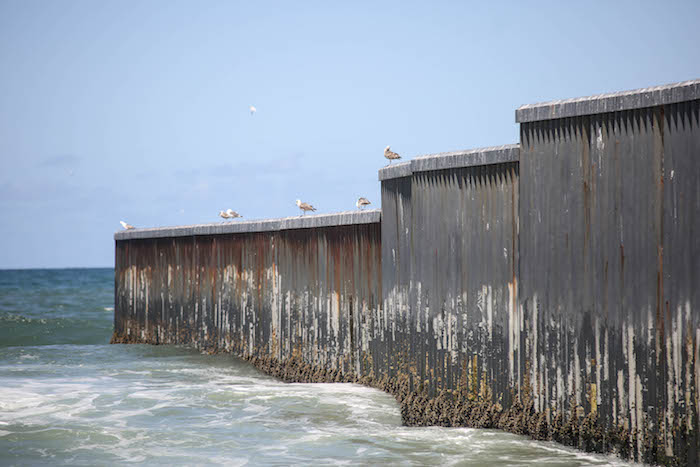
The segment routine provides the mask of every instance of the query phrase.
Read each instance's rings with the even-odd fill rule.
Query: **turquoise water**
[[[124,464],[195,465],[534,465],[570,466],[591,465],[629,465],[616,458],[586,454],[557,445],[492,430],[402,427],[398,405],[392,397],[380,391],[350,384],[286,384],[266,376],[241,360],[225,355],[204,355],[190,349],[171,346],[109,345],[113,319],[113,270],[106,269],[0,271],[0,465],[120,465]]]

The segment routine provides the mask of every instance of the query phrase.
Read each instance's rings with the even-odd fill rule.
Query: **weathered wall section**
[[[279,360],[300,359],[308,364],[352,374],[371,373],[371,348],[375,333],[382,329],[376,321],[381,312],[381,259],[379,211],[364,212],[271,221],[123,232],[116,235],[115,320],[115,342],[140,342],[170,344],[190,344],[204,349],[233,351],[242,356],[270,357]]]
[[[269,373],[294,381],[361,381],[397,395],[405,424],[496,427],[597,451],[616,451],[627,457],[656,463],[699,465],[700,440],[700,117],[700,80],[656,88],[520,107],[515,114],[521,126],[521,144],[420,157],[380,169],[382,212],[357,212],[266,221],[119,232],[116,236],[115,342],[181,343],[236,352]]]
[[[520,246],[521,312],[527,337],[525,351],[536,409],[549,415],[574,413],[596,419],[609,430],[618,427],[629,435],[631,453],[648,460],[663,461],[663,455],[675,456],[697,466],[700,328],[700,184],[700,81],[673,86],[520,108],[515,116],[521,124]]]
[[[379,177],[382,184],[382,254],[384,305],[392,329],[390,347],[393,351],[388,363],[393,369],[409,375],[412,387],[434,395],[443,390],[457,390],[467,384],[475,392],[491,391],[495,400],[509,405],[512,383],[518,381],[521,372],[517,354],[508,350],[517,347],[518,334],[513,332],[513,317],[516,310],[517,279],[518,145],[419,157],[410,162],[381,169]]]

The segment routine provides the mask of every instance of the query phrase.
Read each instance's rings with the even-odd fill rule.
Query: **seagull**
[[[362,197],[361,197],[357,200],[356,205],[358,209],[363,209],[363,207],[368,205],[372,203],[366,198]]]
[[[251,115],[254,115],[257,110],[253,105],[250,105],[249,108]]]
[[[229,216],[227,217],[232,219],[235,218],[243,217],[243,216],[236,212],[230,209],[227,209],[226,214]]]
[[[312,205],[302,202],[298,199],[296,200],[296,204],[302,211],[304,215],[306,211],[316,211],[316,207],[315,209]]]
[[[392,160],[401,159],[400,155],[390,150],[390,146],[387,146],[384,151],[384,157],[388,159],[390,165]]]
[[[129,230],[134,229],[135,227],[123,221],[120,221],[120,223],[124,229]]]
[[[218,215],[224,219],[228,219],[231,218],[229,214],[228,213],[224,211],[220,211]]]

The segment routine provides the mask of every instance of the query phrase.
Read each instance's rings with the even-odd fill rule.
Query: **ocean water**
[[[124,464],[197,465],[514,465],[578,466],[589,465],[630,465],[614,457],[585,454],[559,445],[497,431],[460,428],[403,428],[397,402],[386,393],[354,384],[286,384],[261,373],[247,363],[229,355],[205,355],[181,346],[109,345],[113,319],[113,269],[74,269],[70,270],[0,270],[0,465],[120,465]]]

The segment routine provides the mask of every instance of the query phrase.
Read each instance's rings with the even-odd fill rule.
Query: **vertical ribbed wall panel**
[[[298,358],[309,364],[360,376],[372,373],[371,351],[376,339],[384,340],[376,321],[381,314],[381,229],[379,223],[321,228],[169,238],[118,240],[116,244],[115,332],[116,340],[127,342],[186,344],[209,350],[232,350],[243,356],[270,356],[282,361]]]
[[[698,371],[696,366],[699,336],[700,241],[700,129],[698,125],[698,100],[685,103],[525,123],[521,125],[521,295],[522,312],[528,329],[527,361],[537,410],[553,415],[573,413],[596,419],[609,429],[627,431],[632,452],[643,459],[657,440],[668,454],[697,460]]]
[[[517,320],[518,208],[518,162],[415,172],[406,177],[382,180],[382,231],[384,308],[396,331],[389,335],[388,350],[395,360],[389,358],[396,371],[409,376],[413,387],[435,395],[441,390],[466,390],[478,395],[491,394],[495,400],[509,405],[513,383],[519,380],[522,368],[518,353],[520,333],[514,332],[513,319]]]

